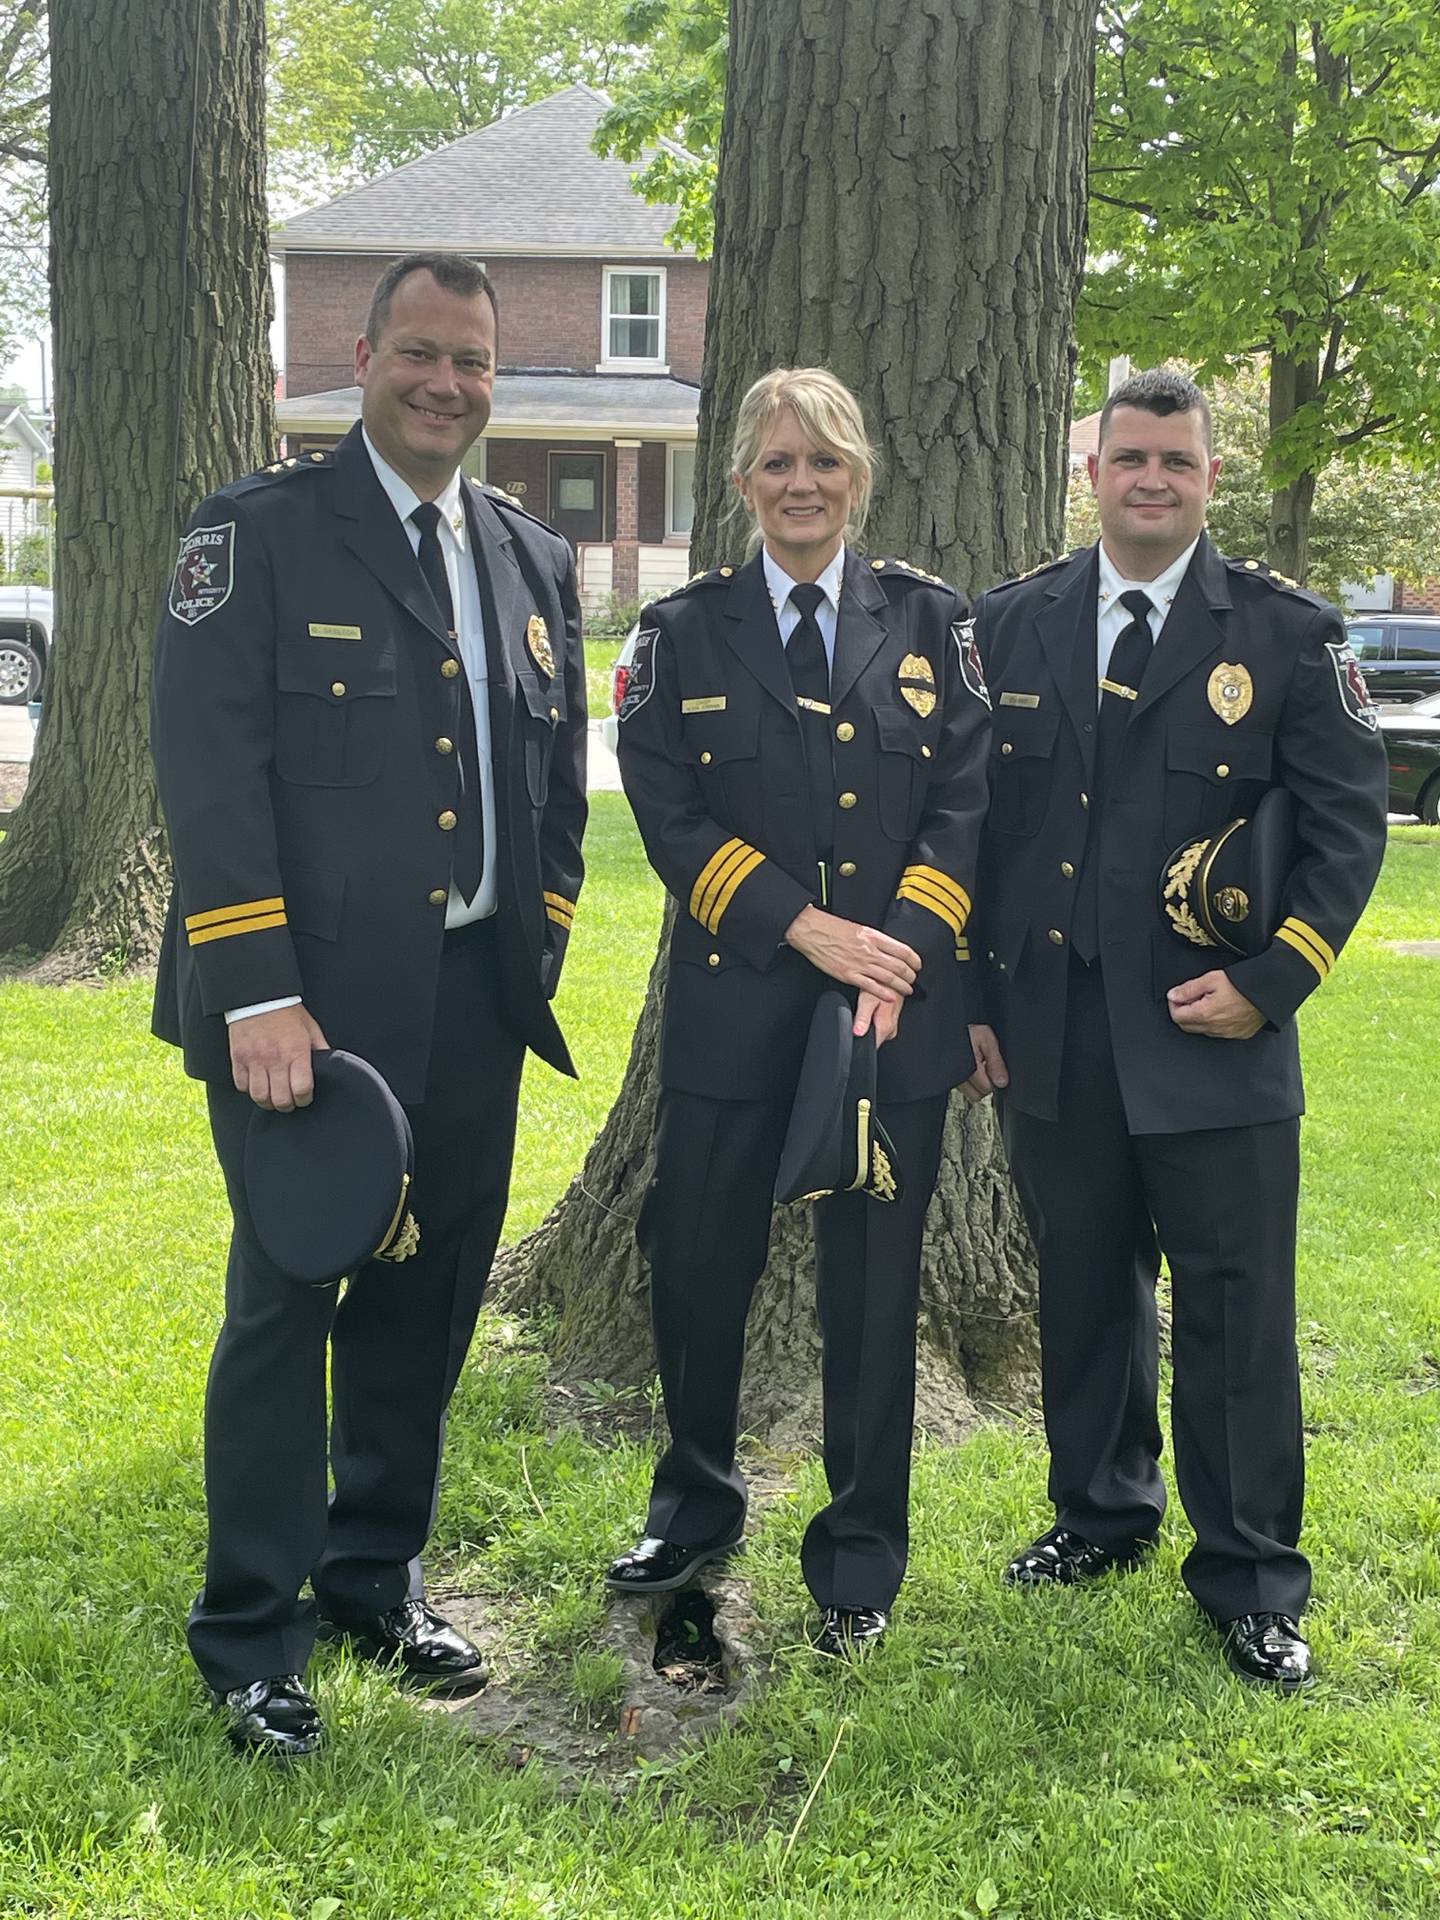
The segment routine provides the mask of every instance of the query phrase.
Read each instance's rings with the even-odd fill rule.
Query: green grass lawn
[[[1309,1081],[1300,1309],[1311,1442],[1307,1541],[1317,1564],[1311,1626],[1324,1683],[1301,1701],[1254,1696],[1229,1679],[1178,1581],[1187,1530],[1174,1507],[1156,1561],[1131,1579],[1082,1592],[1029,1597],[999,1588],[1004,1557],[1045,1522],[1043,1449],[1033,1431],[995,1425],[959,1451],[925,1450],[916,1464],[913,1566],[886,1649],[859,1671],[820,1668],[800,1646],[808,1612],[795,1555],[819,1476],[802,1464],[795,1498],[776,1500],[745,1560],[776,1663],[771,1688],[738,1729],[617,1795],[599,1784],[564,1793],[537,1767],[518,1771],[331,1650],[313,1668],[335,1739],[327,1757],[289,1778],[233,1761],[209,1718],[181,1636],[204,1545],[198,1437],[204,1374],[219,1307],[225,1213],[197,1090],[147,1032],[147,988],[0,989],[0,1202],[0,1913],[116,1920],[782,1920],[937,1920],[992,1913],[1027,1920],[1294,1920],[1440,1915],[1440,1100],[1436,1078],[1440,964],[1387,952],[1380,939],[1440,935],[1440,833],[1395,831],[1377,899],[1333,978],[1304,1012]],[[493,1323],[456,1400],[437,1550],[457,1584],[501,1595],[583,1721],[588,1699],[607,1725],[598,1570],[642,1518],[648,1455],[544,1431],[538,1354]],[[535,1224],[576,1166],[622,1074],[660,905],[618,795],[596,804],[590,865],[560,1009],[586,1079],[575,1087],[537,1068],[527,1079],[511,1233]],[[788,1853],[787,1842],[839,1734],[833,1761]]]

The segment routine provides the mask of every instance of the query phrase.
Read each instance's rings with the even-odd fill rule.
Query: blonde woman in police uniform
[[[735,1451],[746,1311],[765,1262],[775,1175],[812,1010],[819,992],[838,981],[855,995],[857,1032],[876,1028],[882,1110],[907,1176],[902,1199],[888,1204],[851,1192],[816,1205],[817,1287],[824,1346],[825,1464],[832,1499],[805,1534],[802,1569],[822,1615],[819,1646],[842,1656],[881,1637],[905,1567],[919,1255],[924,1213],[936,1173],[948,1092],[972,1071],[962,987],[975,858],[984,796],[989,710],[960,594],[902,562],[862,559],[853,547],[872,487],[873,461],[858,402],[828,371],[776,370],[753,385],[742,404],[732,456],[737,488],[753,526],[747,563],[714,569],[645,611],[620,722],[620,771],[651,861],[676,902],[662,1033],[656,1171],[637,1233],[651,1266],[654,1329],[672,1441],[656,1472],[645,1538],[610,1567],[607,1584],[625,1593],[671,1590],[739,1542],[747,1501]]]

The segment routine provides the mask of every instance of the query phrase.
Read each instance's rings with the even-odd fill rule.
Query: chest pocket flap
[[[340,641],[321,639],[276,647],[276,684],[275,769],[281,780],[294,785],[333,787],[366,785],[379,776],[396,688],[396,662],[393,649],[373,651]]]
[[[1030,836],[1040,831],[1053,780],[1053,755],[1060,718],[1059,710],[1000,708],[995,709],[990,755],[991,802],[989,824],[993,832]]]

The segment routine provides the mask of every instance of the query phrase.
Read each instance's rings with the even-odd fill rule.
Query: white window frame
[[[667,542],[684,542],[688,545],[693,538],[693,527],[687,531],[676,528],[674,514],[675,486],[674,460],[677,453],[683,451],[689,452],[693,458],[696,452],[697,442],[669,442],[666,448],[665,538]],[[692,514],[693,510],[693,477],[692,473]]]
[[[666,358],[667,336],[667,269],[663,266],[637,265],[609,265],[602,268],[602,299],[600,356],[596,372],[644,370],[651,373],[668,374],[670,370]],[[658,278],[658,352],[655,358],[623,357],[613,359],[610,353],[611,309],[611,279],[616,276],[630,277],[642,274]]]

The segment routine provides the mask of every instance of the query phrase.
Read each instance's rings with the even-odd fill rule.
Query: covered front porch
[[[575,551],[582,604],[588,612],[629,606],[669,590],[688,578],[699,389],[666,377],[563,374],[501,371],[496,379],[494,410],[486,433],[466,457],[465,470],[515,496],[527,509],[565,535]],[[360,416],[361,388],[354,386],[280,399],[276,414],[290,454],[334,445]]]

